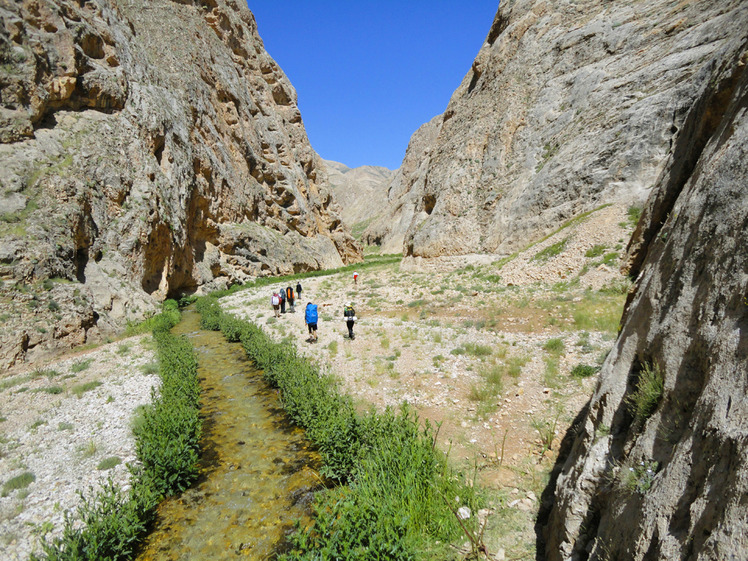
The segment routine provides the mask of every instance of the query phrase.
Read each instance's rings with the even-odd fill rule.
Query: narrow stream
[[[273,390],[261,379],[261,375],[248,360],[240,344],[228,343],[219,332],[203,331],[199,325],[199,313],[188,309],[173,332],[188,336],[197,353],[202,392],[203,433],[201,471],[198,483],[179,497],[165,501],[159,506],[155,530],[148,536],[139,560],[256,559],[271,559],[296,520],[308,521],[307,512],[313,489],[320,486],[317,474],[319,458],[310,448],[301,430],[289,424]]]

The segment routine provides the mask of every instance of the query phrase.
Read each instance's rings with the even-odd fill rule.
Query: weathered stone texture
[[[629,248],[631,273],[637,277],[635,291],[630,295],[618,340],[603,367],[599,385],[580,423],[569,454],[560,467],[540,521],[547,559],[732,560],[748,558],[748,246],[748,42],[745,24],[722,59],[712,64],[693,104],[687,109]],[[664,377],[664,390],[652,414],[644,419],[636,419],[630,405],[644,366],[659,368]],[[648,476],[642,465],[653,468]]]
[[[471,253],[511,253],[557,229],[564,221],[606,203],[642,204],[662,169],[674,139],[683,126],[685,116],[730,42],[746,30],[746,3],[741,1],[706,0],[701,2],[565,0],[503,0],[489,35],[442,117],[433,146],[423,151],[424,159],[403,183],[413,189],[395,201],[384,223],[409,222],[404,238],[404,254],[425,257]],[[387,235],[378,224],[371,237],[387,241]]]
[[[33,284],[51,276],[72,281],[68,288],[89,304],[98,326],[141,317],[163,298],[210,287],[222,286],[258,276],[335,266],[360,259],[361,252],[340,219],[320,160],[308,142],[292,85],[264,48],[247,5],[237,0],[149,1],[0,0],[0,179],[1,183],[0,266],[6,300],[15,298],[14,283]],[[13,346],[23,328],[17,325],[0,335],[0,346]],[[44,339],[51,337],[58,320],[51,318]]]

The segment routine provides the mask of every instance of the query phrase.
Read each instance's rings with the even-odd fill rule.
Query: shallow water
[[[188,310],[174,332],[188,336],[197,353],[202,390],[201,413],[204,418],[201,471],[198,483],[179,497],[164,501],[159,507],[155,530],[149,535],[139,560],[166,561],[208,559],[271,559],[284,542],[284,537],[298,519],[308,524],[307,512],[313,490],[321,486],[318,476],[319,458],[311,449],[301,430],[289,424],[274,391],[261,379],[261,375],[247,359],[240,344],[226,342],[221,333],[201,330],[198,313]]]

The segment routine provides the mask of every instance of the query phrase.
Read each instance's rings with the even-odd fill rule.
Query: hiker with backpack
[[[296,286],[296,298],[300,300],[301,300],[302,291],[302,287],[299,281]]]
[[[285,314],[286,313],[286,309],[285,308],[286,302],[285,289],[281,288],[279,292],[280,302],[280,310],[281,314]]]
[[[354,270],[353,275],[354,285],[357,285],[358,276],[359,276],[358,272],[355,272]]]
[[[293,290],[291,286],[290,286],[285,289],[286,291],[286,299],[288,303],[289,307],[289,313],[295,313],[294,302],[294,294]]]
[[[344,310],[343,314],[344,318],[348,331],[350,341],[356,338],[353,331],[354,324],[357,319],[353,306],[353,302],[350,302],[344,306]]]
[[[305,322],[307,326],[310,337],[306,340],[309,342],[317,342],[317,330],[318,314],[317,305],[312,303],[313,302],[308,302],[305,309]]]
[[[279,311],[280,307],[280,297],[278,293],[274,292],[271,297],[271,304],[273,308],[274,312],[274,315],[277,319],[280,315]]]

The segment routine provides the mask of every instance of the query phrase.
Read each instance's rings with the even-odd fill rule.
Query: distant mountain
[[[335,200],[340,207],[340,216],[347,225],[353,229],[355,235],[385,208],[387,199],[387,187],[397,172],[387,168],[378,166],[362,166],[354,168],[350,168],[343,164],[335,161],[323,160],[326,167]]]

